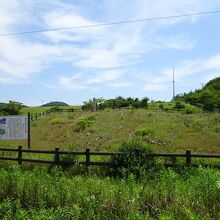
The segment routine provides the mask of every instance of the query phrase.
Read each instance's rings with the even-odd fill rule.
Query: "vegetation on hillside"
[[[0,106],[0,114],[3,115],[16,115],[20,114],[21,108],[22,108],[22,104],[18,102],[13,101],[9,101],[9,103],[1,105]]]
[[[43,105],[42,106],[42,107],[46,107],[57,106],[69,106],[69,105],[63,102],[55,101],[47,103]]]
[[[147,109],[148,105],[149,98],[145,97],[141,99],[129,97],[130,98],[125,98],[121,96],[119,96],[113,99],[106,99],[100,98],[96,99],[96,105],[98,110],[103,110],[107,108],[117,109],[122,108],[128,107],[135,108],[143,108]],[[92,110],[93,105],[93,101],[91,98],[89,101],[85,101],[82,106],[82,109],[85,110]]]
[[[202,89],[198,89],[193,92],[192,91],[188,93],[181,94],[176,96],[175,99],[177,101],[183,101],[196,106],[200,107],[205,111],[220,111],[220,77],[216,78],[207,83]]]
[[[160,169],[152,175],[151,172],[144,173],[141,178],[136,179],[134,175],[130,174],[125,178],[116,178],[99,174],[99,176],[94,172],[82,175],[74,175],[70,172],[62,172],[60,169],[54,168],[47,171],[47,167],[37,166],[31,170],[16,166],[5,166],[1,165],[0,172],[0,218],[5,220],[18,219],[26,220],[27,219],[95,219],[136,219],[140,220],[153,219],[176,219],[180,220],[201,219],[220,219],[220,188],[218,188],[217,182],[220,178],[220,171],[206,168],[175,170],[170,170]]]
[[[31,122],[31,144],[32,148],[52,149],[58,145],[61,149],[68,149],[74,144],[74,150],[85,150],[86,145],[89,143],[92,150],[105,151],[111,151],[118,150],[118,145],[125,141],[137,140],[141,140],[154,146],[157,152],[183,152],[188,148],[195,152],[219,153],[220,137],[220,117],[219,113],[212,114],[200,113],[186,114],[183,112],[166,112],[159,110],[154,110],[154,105],[147,110],[143,109],[107,109],[103,111],[99,111],[95,113],[87,112],[54,113],[37,120]],[[16,146],[21,145],[26,146],[26,141],[0,141],[0,146]],[[160,103],[152,103],[156,106]]]

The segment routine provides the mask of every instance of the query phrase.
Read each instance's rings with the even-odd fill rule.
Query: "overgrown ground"
[[[138,180],[132,175],[127,178],[101,177],[94,174],[80,175],[73,175],[69,172],[65,173],[55,168],[49,171],[44,167],[36,167],[31,169],[8,166],[4,164],[0,169],[0,219],[20,219],[24,220],[35,219],[67,219],[125,219],[137,220],[146,219],[176,219],[180,220],[197,219],[220,219],[220,189],[217,183],[220,178],[220,172],[217,170],[198,168],[199,169],[171,170],[160,170],[152,175],[148,173],[143,178]]]
[[[176,169],[163,169],[163,160],[158,160],[156,165],[138,172],[135,167],[133,174],[122,169],[118,175],[118,171],[108,167],[99,168],[93,167],[88,168],[75,166],[69,168],[65,167],[57,167],[24,163],[21,167],[12,163],[4,161],[0,163],[0,219],[36,219],[40,220],[47,219],[126,219],[132,220],[151,219],[176,219],[181,220],[194,219],[220,219],[220,190],[218,182],[220,178],[220,171],[208,168],[189,168],[180,166]],[[150,108],[150,110],[107,110],[94,113],[85,112],[65,113],[56,113],[42,118],[31,123],[31,132],[32,148],[51,149],[58,145],[61,149],[83,150],[89,142],[92,151],[117,151],[122,142],[132,140],[140,140],[152,147],[154,151],[163,152],[184,152],[187,147],[196,152],[220,153],[220,114],[206,114],[202,113],[188,114],[174,112],[168,113]],[[12,142],[1,141],[1,146],[17,146],[22,143],[24,147],[26,142],[10,141]],[[31,158],[32,155],[25,155]],[[36,112],[40,110],[32,109]]]
[[[154,150],[159,152],[163,151],[170,152],[182,152],[189,147],[193,152],[214,153],[220,153],[220,113],[210,114],[204,113],[188,114],[173,112],[167,112],[151,110],[112,110],[108,110],[92,113],[86,112],[64,113],[57,113],[40,119],[36,121],[31,122],[31,138],[32,148],[50,149],[58,146],[62,149],[68,149],[83,150],[89,142],[91,150],[106,151],[112,151],[117,150],[117,146],[124,141],[137,140],[137,139],[154,146]],[[0,141],[1,146],[16,146],[20,144],[25,145],[26,143],[22,141]]]

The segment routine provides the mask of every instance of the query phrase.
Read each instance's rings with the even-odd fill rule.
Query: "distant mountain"
[[[188,93],[181,94],[176,96],[175,99],[176,101],[181,100],[179,101],[184,101],[192,105],[198,106],[203,108],[203,110],[208,111],[213,111],[217,110],[220,111],[220,77],[218,77],[208,82],[202,89],[198,89],[193,92],[192,91]]]
[[[1,103],[0,101],[0,105],[5,105],[7,103]]]
[[[69,105],[63,102],[55,101],[47,103],[43,105],[42,106],[42,107],[46,107],[57,106],[69,106]]]

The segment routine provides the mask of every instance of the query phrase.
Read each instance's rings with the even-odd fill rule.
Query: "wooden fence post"
[[[60,164],[59,151],[59,147],[55,147],[55,158],[54,159],[55,165],[59,165]]]
[[[18,165],[22,165],[22,146],[18,146]]]
[[[189,166],[190,166],[191,162],[191,150],[187,149],[186,152],[186,165]]]
[[[176,159],[178,158],[174,157],[171,157],[172,163],[173,164],[175,165],[177,160]]]
[[[89,167],[90,165],[90,149],[89,144],[86,148],[86,153],[85,151],[86,155],[86,166]]]

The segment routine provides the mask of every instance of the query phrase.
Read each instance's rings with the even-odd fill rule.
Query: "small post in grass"
[[[59,147],[55,147],[55,158],[54,159],[55,165],[59,165],[60,164],[59,151]]]
[[[90,148],[89,143],[86,147],[86,153],[85,151],[86,157],[86,167],[89,167],[90,165]]]
[[[95,112],[96,112],[97,109],[96,106],[97,108],[96,103],[96,98],[93,98],[93,106],[92,111]]]
[[[191,150],[187,149],[186,152],[186,165],[189,166],[191,165]]]
[[[30,130],[30,123],[31,117],[30,119],[31,116],[29,111],[28,113],[28,149],[30,149],[31,143]]]
[[[22,146],[18,146],[18,165],[22,165]]]

